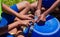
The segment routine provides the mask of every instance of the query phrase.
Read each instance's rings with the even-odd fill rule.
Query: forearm
[[[14,28],[18,26],[18,22],[13,22],[15,23],[9,24],[9,25],[2,28],[0,28],[0,35],[7,33],[9,31]]]
[[[41,13],[41,8],[42,0],[38,0],[37,7],[37,11],[36,9],[35,15],[39,17]]]
[[[37,9],[40,9],[41,11],[42,1],[43,0],[38,0],[37,7]]]
[[[13,15],[19,18],[21,18],[21,16],[20,16],[18,12],[17,14],[17,12],[13,10],[9,7],[4,4],[2,4],[2,7],[4,11],[8,11],[6,13]]]
[[[56,1],[50,8],[43,13],[44,15],[45,13],[45,16],[52,12],[56,7],[56,5],[57,7],[60,2],[58,1]]]
[[[3,13],[4,12],[5,12],[9,14],[13,14],[15,11],[11,9],[11,8],[4,4],[2,4]]]

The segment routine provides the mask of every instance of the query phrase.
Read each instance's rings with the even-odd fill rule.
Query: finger
[[[46,21],[46,19],[44,18],[39,19],[42,21]]]
[[[41,22],[39,21],[45,22],[47,20],[44,18],[39,20],[36,22]]]
[[[27,23],[24,25],[28,27],[29,25],[29,23]]]
[[[28,23],[24,23],[24,26],[28,26]]]
[[[33,18],[32,23],[35,23],[35,20]]]
[[[46,21],[45,17],[43,20],[44,21]]]
[[[30,14],[27,16],[34,18],[34,15]]]
[[[27,26],[30,26],[30,23],[28,23]]]
[[[28,23],[30,23],[29,26],[33,25],[35,22],[35,20],[32,20]]]
[[[29,20],[32,20],[34,18],[29,17],[25,17]]]
[[[37,12],[39,11],[35,11],[35,15],[37,15]]]
[[[28,20],[29,23],[33,23],[34,22],[33,18],[32,20]]]
[[[32,20],[33,18],[27,16],[23,19],[28,20]]]
[[[42,19],[39,19],[35,22],[38,22]]]
[[[37,22],[38,23],[41,19],[38,19]]]

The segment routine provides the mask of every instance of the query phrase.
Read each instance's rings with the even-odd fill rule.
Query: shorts
[[[13,22],[15,17],[14,15],[6,14],[4,11],[2,14],[2,17],[6,19],[7,21],[7,25]],[[19,11],[17,7],[15,3],[14,5],[10,7],[11,9],[17,12],[19,12]]]
[[[6,14],[4,11],[2,14],[2,20],[0,22],[0,28],[7,26],[8,26],[8,24],[12,23],[14,21],[15,17],[14,15]],[[17,12],[19,12],[18,8],[17,8],[16,4],[10,7],[10,8]],[[6,33],[0,36],[1,37],[14,37],[8,33]]]

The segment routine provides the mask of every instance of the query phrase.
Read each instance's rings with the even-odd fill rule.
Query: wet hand
[[[46,16],[43,14],[40,15],[42,16],[39,16],[36,22],[42,21],[45,22],[46,20]]]
[[[41,10],[36,10],[35,15],[39,17],[41,13]]]

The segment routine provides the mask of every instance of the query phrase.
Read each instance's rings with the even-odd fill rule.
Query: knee
[[[21,5],[22,3],[25,7],[30,6],[30,3],[28,1],[24,1],[20,2],[20,7]]]
[[[34,8],[38,7],[37,6],[37,2],[35,2],[30,5]]]
[[[26,4],[31,4],[27,1],[22,1]]]
[[[26,7],[31,5],[30,4],[28,1],[27,1],[22,1],[24,2]]]

